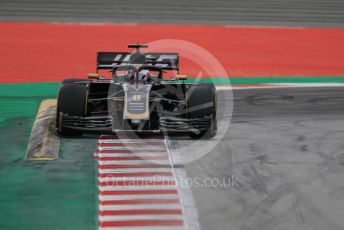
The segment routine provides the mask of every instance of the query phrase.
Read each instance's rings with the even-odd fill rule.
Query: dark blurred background
[[[128,0],[124,1],[116,0],[0,0],[0,21],[41,21],[64,22],[104,22],[127,23],[158,23],[187,24],[211,24],[234,25],[258,25],[281,26],[302,26],[339,27],[344,25],[344,0],[338,0],[232,0]]]

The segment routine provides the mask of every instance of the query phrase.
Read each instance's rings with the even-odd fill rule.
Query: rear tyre
[[[59,134],[65,136],[77,136],[82,135],[82,132],[80,131],[67,128],[63,128],[62,120],[61,117],[61,113],[70,115],[71,116],[77,116],[81,117],[85,115],[86,98],[87,94],[87,89],[86,85],[80,84],[72,83],[74,79],[67,79],[61,85],[58,96],[57,109],[57,116],[56,127]],[[68,82],[67,80],[72,80]],[[77,80],[80,81],[80,79]]]
[[[216,105],[216,92],[215,88],[213,84],[201,84],[197,85],[192,85],[188,88],[186,96],[187,100],[188,117],[191,119],[208,117],[210,118],[209,123],[209,129],[204,131],[197,132],[191,132],[189,137],[198,139],[202,137],[211,138],[215,136],[217,131]]]

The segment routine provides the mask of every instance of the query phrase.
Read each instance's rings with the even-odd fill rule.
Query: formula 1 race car
[[[127,47],[137,49],[133,53],[123,52],[97,52],[97,74],[89,74],[88,79],[66,79],[61,83],[58,95],[56,128],[60,135],[79,135],[90,132],[104,133],[129,132],[159,132],[188,134],[195,139],[203,136],[212,137],[216,134],[217,129],[216,106],[216,93],[214,85],[209,83],[185,83],[186,75],[179,75],[179,53],[142,53],[139,48],[147,48],[147,45],[137,44],[132,44]],[[110,70],[112,77],[107,79],[99,74],[99,70]],[[166,79],[162,76],[169,70],[178,72],[174,76]]]

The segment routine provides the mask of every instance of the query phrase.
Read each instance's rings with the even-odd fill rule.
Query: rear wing
[[[115,66],[121,64],[145,64],[152,65],[160,67],[164,70],[175,70],[179,71],[179,53],[140,53],[140,55],[144,56],[144,63],[140,62],[141,63],[136,63],[131,60],[139,60],[134,58],[135,59],[129,58],[133,55],[136,55],[136,53],[120,52],[97,52],[97,71],[100,69],[111,69]]]

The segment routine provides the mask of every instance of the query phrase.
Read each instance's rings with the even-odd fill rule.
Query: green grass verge
[[[202,78],[200,79],[190,78],[183,82],[191,83],[192,82],[204,82],[213,83],[217,85],[228,84],[259,84],[282,83],[344,83],[344,76],[332,76],[310,77],[298,77],[258,77],[236,78],[223,78],[219,77],[209,78]],[[36,98],[37,97],[50,97],[52,94],[52,91],[54,96],[58,90],[59,83],[53,82],[49,82],[45,83],[27,83],[5,84],[0,84],[0,97],[30,97],[34,94]]]
[[[40,84],[16,84],[0,85],[0,176],[0,229],[26,230],[31,229],[48,229],[52,230],[69,229],[96,229],[97,206],[95,172],[95,163],[92,156],[97,142],[93,139],[63,139],[61,150],[62,160],[54,161],[29,162],[24,160],[26,150],[33,122],[41,100],[56,97],[57,91],[57,83],[44,83]]]

